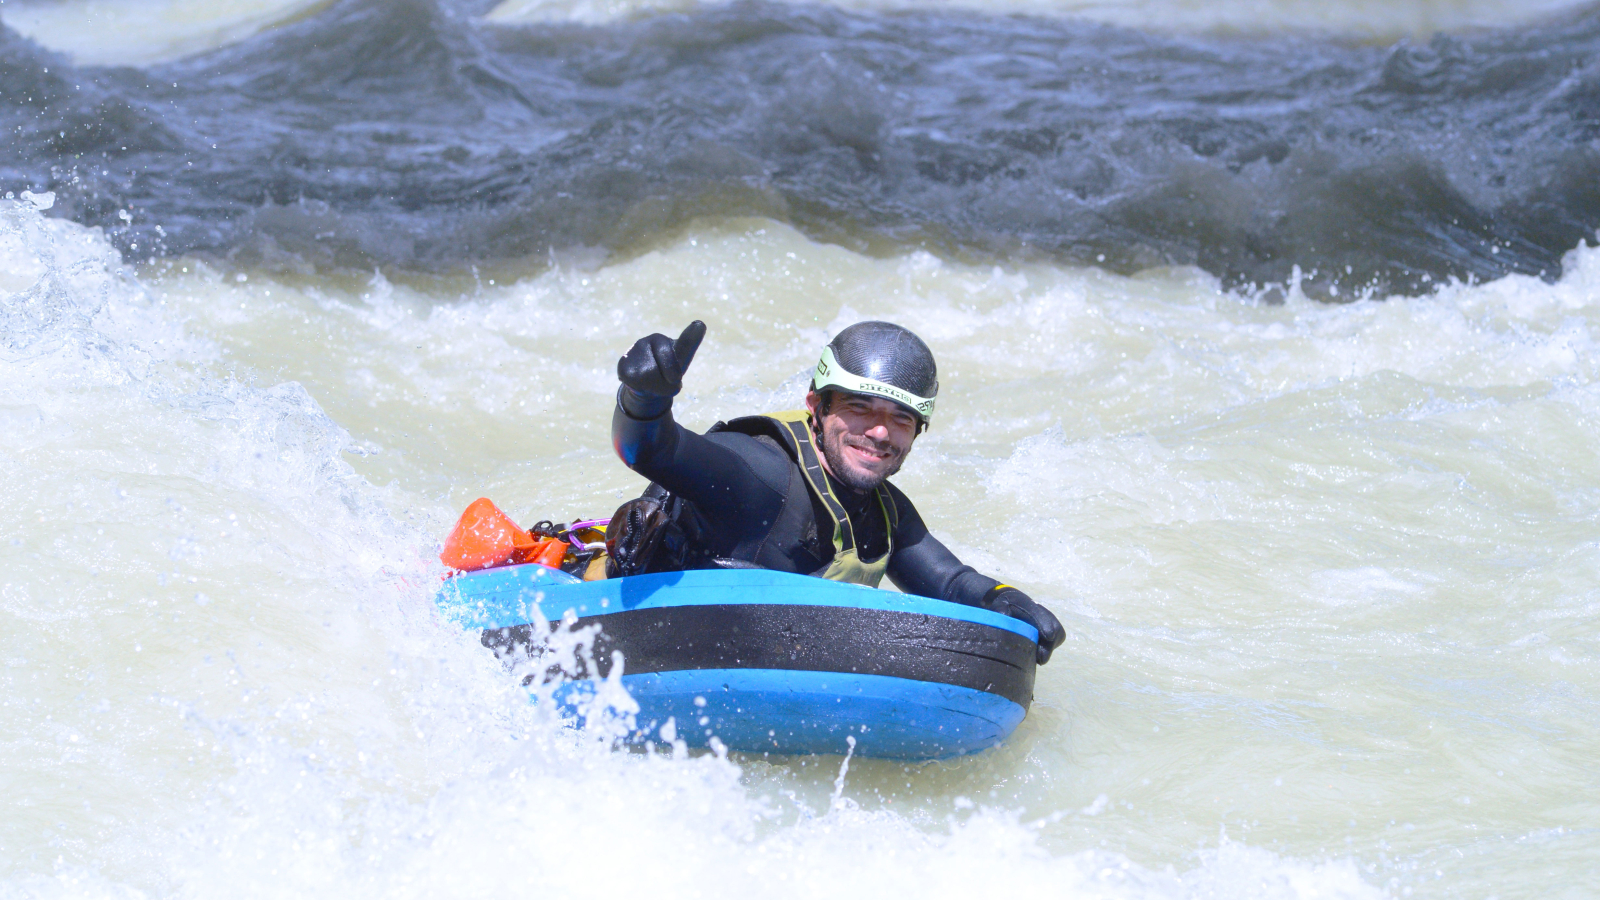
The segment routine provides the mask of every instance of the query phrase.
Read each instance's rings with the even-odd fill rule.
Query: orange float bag
[[[468,571],[498,566],[514,562],[533,561],[535,553],[542,549],[541,542],[519,527],[487,498],[479,498],[469,505],[446,540],[440,558],[444,564],[455,569]]]
[[[527,557],[527,561],[534,562],[552,568],[561,568],[564,557],[571,548],[568,542],[555,538],[542,538]]]

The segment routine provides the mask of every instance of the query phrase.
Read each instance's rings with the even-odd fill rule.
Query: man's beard
[[[887,471],[880,475],[864,474],[846,467],[843,454],[845,432],[840,431],[830,437],[825,432],[821,437],[820,444],[829,469],[836,480],[853,490],[861,492],[868,492],[874,490],[888,478],[898,472],[905,458],[905,454],[896,457]]]

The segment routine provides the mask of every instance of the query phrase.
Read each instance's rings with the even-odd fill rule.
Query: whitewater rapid
[[[1600,234],[1600,32],[1592,3],[996,0],[980,3],[848,2],[818,5],[488,0],[2,0],[0,11],[0,385],[0,898],[407,896],[690,897],[1530,898],[1594,896],[1600,829],[1593,762],[1600,753]],[[487,495],[520,522],[602,517],[644,487],[609,447],[616,358],[641,334],[710,326],[676,408],[686,426],[797,405],[822,343],[855,320],[885,318],[916,330],[940,361],[939,415],[895,480],[962,560],[1025,589],[1061,617],[1069,639],[1039,675],[1030,716],[1002,748],[933,764],[629,751],[610,744],[627,703],[586,732],[569,729],[433,606],[440,541],[468,502]]]
[[[993,13],[1075,17],[1121,26],[1197,33],[1264,34],[1298,31],[1339,33],[1365,40],[1428,39],[1436,32],[1525,24],[1584,5],[1582,0],[1425,0],[1418,2],[1267,0],[1221,4],[1181,0],[948,0],[934,4],[903,0],[833,0],[836,6],[871,11],[901,11],[921,8],[966,9]],[[62,0],[49,2],[7,2],[2,10],[7,23],[45,46],[68,53],[79,63],[106,65],[145,65],[175,60],[233,42],[312,13],[326,5],[326,0]],[[716,5],[685,0],[506,0],[476,4],[474,9],[486,21],[505,24],[569,22],[599,24],[666,13],[688,12]]]
[[[126,268],[102,236],[13,199],[4,208],[4,521],[5,892],[18,896],[498,895],[523,888],[546,895],[807,896],[836,891],[957,896],[1008,890],[1119,897],[1543,896],[1552,883],[1587,884],[1597,810],[1583,793],[1595,747],[1596,402],[1594,357],[1600,253],[1578,250],[1559,284],[1518,277],[1399,302],[1262,306],[1184,268],[1125,278],[1089,269],[961,266],[919,253],[872,259],[758,220],[714,221],[627,263],[403,285],[379,275],[291,279],[184,259]],[[823,336],[863,316],[914,322],[942,360],[941,418],[897,480],[962,557],[1045,598],[1066,623],[1070,640],[1039,679],[1033,711],[1011,743],[975,758],[925,765],[841,762],[619,753],[540,714],[479,644],[439,619],[431,605],[439,537],[470,498],[488,494],[520,520],[599,513],[642,487],[606,446],[613,359],[637,331],[671,328],[693,314],[712,327],[679,409],[689,425],[792,402]]]

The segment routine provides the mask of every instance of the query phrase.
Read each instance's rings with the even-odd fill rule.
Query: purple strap
[[[585,528],[591,528],[596,526],[609,524],[609,520],[597,520],[587,520],[573,523],[568,529],[569,536],[568,540],[577,550],[582,551],[587,550],[588,546],[576,537],[575,532]]]

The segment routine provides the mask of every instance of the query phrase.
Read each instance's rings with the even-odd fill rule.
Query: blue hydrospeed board
[[[555,689],[554,698],[574,716],[597,679],[609,676],[615,650],[622,658],[621,683],[640,706],[631,740],[653,743],[676,737],[695,747],[710,746],[713,738],[734,751],[792,754],[846,753],[852,737],[856,755],[905,759],[946,758],[988,749],[1005,739],[1025,717],[1034,682],[1036,631],[1026,623],[983,609],[811,577],[758,569],[698,570],[583,582],[535,563],[457,574],[439,592],[439,607],[509,662],[538,660],[548,625],[571,615],[577,627],[599,625],[592,656]]]

